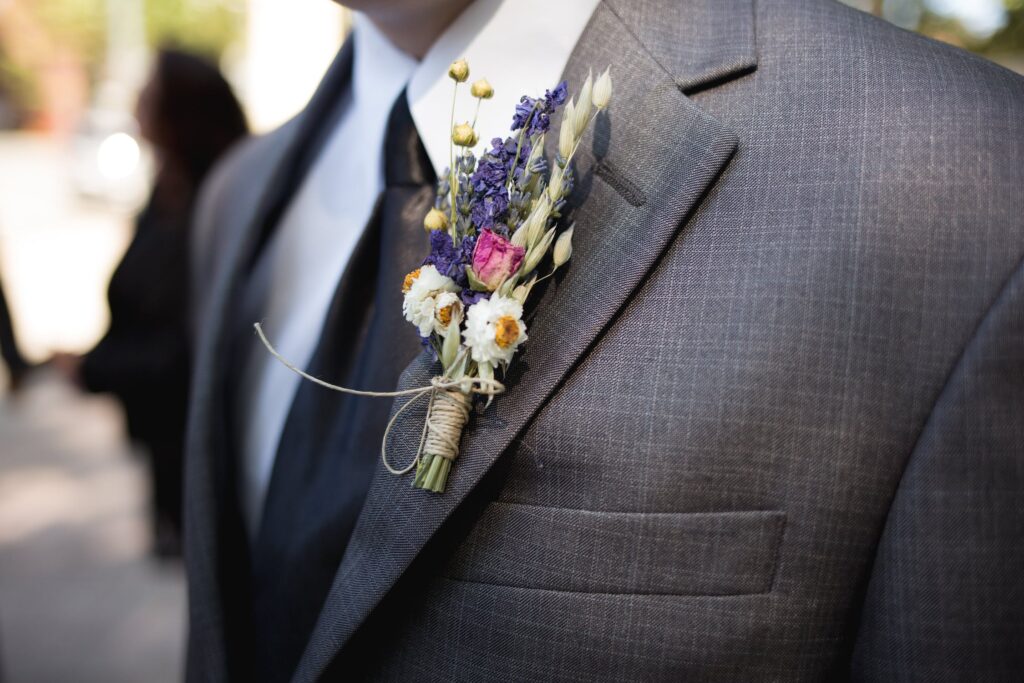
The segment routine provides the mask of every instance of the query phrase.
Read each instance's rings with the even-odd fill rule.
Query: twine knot
[[[274,358],[301,377],[330,390],[357,396],[382,398],[411,397],[391,416],[384,433],[381,445],[381,457],[386,470],[396,475],[406,474],[419,464],[424,456],[428,458],[439,456],[450,464],[458,455],[461,433],[469,418],[471,411],[471,396],[477,394],[492,397],[505,391],[505,386],[499,381],[492,378],[476,377],[467,377],[456,380],[443,375],[433,377],[428,385],[399,391],[380,392],[357,390],[332,384],[308,374],[281,356],[265,336],[260,323],[255,323],[254,328],[261,341]],[[416,401],[428,394],[430,399],[418,449],[416,455],[408,466],[398,469],[391,466],[387,459],[387,440],[398,417]]]

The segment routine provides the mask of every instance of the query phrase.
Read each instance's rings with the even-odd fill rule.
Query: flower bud
[[[571,98],[565,106],[559,133],[559,154],[564,162],[569,159],[573,149],[575,141],[575,121],[574,106]]]
[[[451,63],[448,72],[448,76],[458,83],[464,82],[468,79],[469,73],[469,66],[465,59],[459,59]]]
[[[495,289],[518,270],[526,253],[526,249],[495,233],[488,229],[484,229],[478,237],[472,257],[472,270],[479,281],[491,292]]]
[[[538,266],[550,247],[554,238],[555,228],[551,228],[544,235],[537,244],[528,251],[522,269],[522,273],[527,274],[531,272]]]
[[[533,287],[538,280],[537,276],[535,274],[528,282],[516,286],[512,292],[511,296],[522,305],[525,303]]]
[[[530,246],[535,245],[542,236],[546,227],[552,208],[551,203],[542,195],[538,200],[527,220],[528,227],[527,238],[527,242]]]
[[[548,195],[552,203],[556,202],[561,199],[564,173],[563,169],[555,164],[551,171],[548,188]]]
[[[575,136],[578,139],[582,137],[590,118],[592,102],[592,75],[588,73],[588,76],[581,89],[574,106]]]
[[[513,233],[510,240],[515,246],[524,247],[528,246],[529,221],[524,221]]]
[[[423,223],[424,229],[428,232],[436,230],[445,230],[448,226],[448,217],[444,212],[436,208],[432,208],[425,217]]]
[[[490,83],[485,79],[480,79],[472,84],[471,91],[472,96],[481,99],[489,99],[494,95],[494,90]]]
[[[610,76],[610,66],[600,75],[593,88],[593,103],[598,109],[602,109],[606,108],[610,100],[612,93],[612,84]]]
[[[467,122],[454,126],[452,134],[452,140],[455,145],[463,147],[472,147],[478,142],[478,136],[471,126]]]
[[[552,256],[555,268],[562,266],[568,261],[572,254],[572,238],[574,230],[574,225],[572,225],[560,235],[558,237],[555,243]]]

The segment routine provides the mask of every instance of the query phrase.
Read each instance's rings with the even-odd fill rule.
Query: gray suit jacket
[[[616,92],[608,115],[584,141],[578,169],[575,251],[569,269],[545,289],[506,394],[470,423],[446,494],[435,497],[379,470],[295,680],[329,677],[419,680],[980,680],[1024,679],[1024,133],[1024,80],[999,67],[823,0],[602,0],[573,54],[565,76],[578,84],[588,68],[612,64]],[[225,344],[221,326],[268,193],[288,170],[284,160],[304,127],[302,119],[243,148],[226,162],[206,193],[199,227],[217,225],[222,252],[196,376],[187,478],[191,628],[188,675],[195,681],[226,677],[223,611],[226,503],[221,489]],[[395,461],[412,457],[423,415],[410,411],[396,423]],[[403,386],[420,385],[437,371],[424,355],[405,370]]]

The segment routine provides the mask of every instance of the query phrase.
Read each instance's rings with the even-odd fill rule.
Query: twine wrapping
[[[497,380],[479,377],[468,377],[456,380],[443,376],[435,376],[427,386],[396,391],[384,392],[357,390],[335,385],[308,374],[281,356],[265,336],[260,323],[255,323],[254,328],[261,341],[274,358],[301,377],[330,390],[363,397],[384,398],[411,397],[390,417],[381,442],[381,459],[386,469],[392,474],[403,475],[418,467],[414,485],[438,492],[442,491],[452,462],[458,455],[462,431],[467,423],[471,412],[470,394],[493,396],[504,392],[505,386]],[[392,466],[387,460],[387,444],[390,433],[398,417],[424,395],[430,398],[419,445],[415,457],[406,467],[399,469]]]

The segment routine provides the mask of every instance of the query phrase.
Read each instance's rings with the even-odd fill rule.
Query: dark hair
[[[235,141],[246,134],[248,129],[243,111],[230,86],[217,67],[205,58],[175,48],[165,47],[158,52],[154,73],[152,99],[149,105],[153,140],[161,152],[181,166],[194,187],[198,186],[207,172],[219,156]]]

